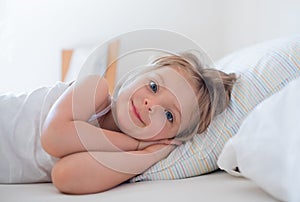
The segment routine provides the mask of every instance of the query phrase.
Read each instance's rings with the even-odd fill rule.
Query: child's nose
[[[148,98],[145,98],[144,101],[144,106],[151,112],[152,111],[150,101]]]

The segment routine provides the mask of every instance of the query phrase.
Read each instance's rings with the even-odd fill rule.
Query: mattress
[[[177,180],[149,181],[134,183],[125,183],[115,188],[105,192],[87,195],[68,195],[60,193],[54,186],[52,183],[20,184],[0,184],[0,202],[45,202],[50,201],[61,202],[65,201],[80,202],[107,201],[111,202],[130,201],[140,201],[144,202],[151,201],[160,201],[164,202],[168,201],[177,202],[191,201],[220,202],[227,202],[241,201],[245,202],[262,201],[266,202],[277,201],[261,189],[251,181],[242,177],[234,177],[222,171],[218,171],[216,172],[196,177]]]

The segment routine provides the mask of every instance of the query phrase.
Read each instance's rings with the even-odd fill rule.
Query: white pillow
[[[244,121],[237,134],[226,143],[218,161],[220,168],[225,170],[230,173],[235,172],[232,169],[239,167],[239,174],[252,180],[263,189],[278,199],[286,201],[300,201],[300,195],[299,191],[300,183],[300,175],[299,171],[300,163],[300,127],[299,123],[300,117],[300,109],[299,105],[300,101],[300,77],[291,82],[281,90],[259,104],[249,115]]]

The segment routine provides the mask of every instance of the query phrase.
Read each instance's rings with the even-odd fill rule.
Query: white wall
[[[300,33],[300,2],[291,0],[229,0],[225,1],[213,0],[93,0],[0,0],[0,92],[7,91],[20,91],[29,90],[42,85],[50,85],[60,78],[60,52],[62,48],[74,47],[85,44],[99,44],[113,36],[133,30],[147,28],[161,28],[180,33],[193,40],[206,50],[213,59],[217,59],[229,52],[253,43],[290,34]]]
[[[222,49],[226,53],[251,44],[279,37],[295,34],[300,34],[300,0],[228,0],[223,13],[224,34],[224,41]]]

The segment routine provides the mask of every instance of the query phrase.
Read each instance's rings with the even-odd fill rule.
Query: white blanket
[[[227,142],[219,158],[218,163],[219,167],[234,175],[243,176],[252,180],[271,195],[278,199],[286,201],[300,201],[300,194],[299,190],[300,184],[300,174],[299,170],[300,166],[300,78],[291,82],[283,89],[263,102],[254,109],[244,121],[237,134]],[[240,172],[234,171],[237,166]]]

